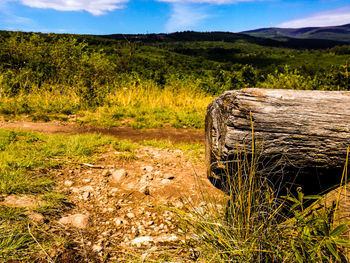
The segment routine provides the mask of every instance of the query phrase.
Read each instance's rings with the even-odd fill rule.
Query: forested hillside
[[[349,90],[349,63],[350,45],[331,46],[323,49],[309,48],[311,42],[300,42],[299,48],[290,48],[290,43],[264,39],[238,34],[219,32],[206,33],[188,32],[169,34],[95,36],[74,35],[42,34],[2,31],[0,35],[0,96],[5,97],[0,106],[1,113],[6,115],[31,114],[38,111],[33,101],[18,103],[18,98],[29,100],[29,96],[46,94],[46,98],[57,99],[54,94],[67,97],[67,102],[63,108],[60,101],[56,107],[50,106],[40,111],[44,113],[59,113],[65,115],[70,115],[82,110],[108,106],[120,99],[126,106],[127,101],[116,96],[133,91],[135,95],[142,90],[145,94],[168,91],[172,94],[187,96],[210,96],[219,94],[226,90],[250,87],[337,90]],[[194,109],[194,116],[192,120],[179,122],[181,116],[165,117],[164,123],[169,123],[174,126],[201,127],[201,122],[197,121],[197,113],[202,116],[203,108],[202,104],[198,109]],[[135,112],[126,116],[115,113],[116,119],[135,118]],[[151,124],[136,125],[135,127],[159,126],[159,124]],[[112,122],[117,126],[121,123]]]

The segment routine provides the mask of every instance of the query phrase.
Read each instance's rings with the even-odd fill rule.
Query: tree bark
[[[237,149],[245,148],[248,153],[252,151],[252,128],[253,126],[255,140],[262,143],[261,156],[264,164],[273,166],[279,161],[278,169],[282,172],[277,176],[286,176],[287,183],[293,182],[297,185],[307,188],[305,192],[314,193],[326,190],[334,184],[339,183],[346,158],[346,153],[350,143],[350,92],[342,91],[275,90],[250,88],[234,91],[229,91],[218,97],[208,106],[206,120],[206,161],[208,169],[208,176],[213,183],[222,181],[224,163],[234,160]]]

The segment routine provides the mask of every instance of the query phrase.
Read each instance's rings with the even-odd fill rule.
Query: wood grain
[[[262,157],[268,164],[272,160],[284,160],[284,170],[296,172],[302,177],[301,182],[305,181],[306,175],[312,186],[312,181],[315,171],[323,181],[328,180],[333,182],[323,182],[323,186],[318,190],[324,190],[332,183],[339,179],[345,161],[347,148],[350,144],[350,92],[342,91],[317,91],[295,90],[260,89],[249,88],[235,91],[229,91],[218,97],[208,106],[206,120],[206,161],[208,169],[208,177],[218,179],[218,168],[227,161],[233,160],[237,147],[246,146],[247,152],[251,151],[252,130],[251,119],[252,121],[256,140],[263,144],[262,151]],[[336,172],[340,174],[329,174]]]

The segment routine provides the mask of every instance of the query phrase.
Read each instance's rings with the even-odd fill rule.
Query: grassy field
[[[34,121],[48,121],[52,120],[69,121],[79,124],[90,124],[103,127],[128,126],[136,129],[145,128],[159,128],[165,126],[170,126],[178,128],[191,128],[198,129],[204,127],[204,119],[206,112],[206,107],[213,98],[213,97],[197,91],[179,85],[160,89],[149,83],[137,87],[129,86],[113,91],[103,99],[103,106],[96,107],[92,109],[84,107],[84,102],[74,93],[69,91],[55,92],[48,92],[36,91],[30,94],[23,94],[13,97],[3,97],[0,101],[0,113],[6,121],[25,118]]]
[[[346,256],[346,248],[350,246],[349,240],[343,236],[348,226],[335,220],[338,207],[324,205],[324,201],[321,196],[306,197],[300,191],[296,197],[288,196],[289,202],[275,197],[267,181],[260,181],[257,168],[258,157],[251,163],[240,159],[235,163],[237,176],[243,180],[230,180],[230,193],[226,198],[216,199],[212,193],[203,191],[202,199],[204,203],[199,210],[192,202],[185,204],[183,209],[165,208],[176,213],[180,219],[184,236],[191,237],[194,233],[198,238],[181,245],[182,249],[198,251],[201,262],[225,262],[235,260],[242,262],[343,262]],[[77,164],[86,163],[93,164],[111,149],[118,152],[121,162],[142,161],[135,153],[142,147],[149,147],[173,150],[178,149],[188,154],[193,161],[198,160],[199,154],[203,155],[203,144],[177,144],[159,141],[146,141],[139,143],[98,135],[48,135],[31,132],[8,130],[0,130],[0,194],[3,201],[0,207],[0,256],[7,260],[31,261],[40,258],[51,259],[46,255],[54,250],[62,251],[73,244],[70,237],[59,232],[48,232],[44,224],[35,223],[32,219],[33,214],[39,213],[52,221],[71,209],[65,193],[55,190],[60,171],[74,168]],[[10,197],[28,197],[33,200],[40,200],[40,205],[18,207],[6,205],[6,199]],[[173,257],[179,259],[178,248],[174,253],[167,248],[157,260],[169,260]],[[311,199],[317,202],[312,206],[304,209],[304,201]],[[128,259],[139,263],[141,255],[136,253]],[[281,213],[287,209],[291,209],[292,216],[287,218]]]
[[[136,143],[100,135],[50,135],[24,131],[0,129],[0,259],[26,262],[38,260],[53,262],[52,255],[63,256],[68,249],[71,253],[64,260],[74,262],[74,254],[79,255],[81,262],[106,261],[108,256],[101,254],[102,244],[92,245],[96,234],[113,235],[105,231],[111,223],[118,230],[114,238],[133,250],[128,252],[125,262],[143,262],[152,251],[130,245],[135,237],[139,237],[146,226],[157,232],[163,231],[167,223],[160,220],[180,222],[177,234],[183,239],[173,248],[171,242],[165,245],[167,250],[158,253],[150,262],[185,260],[207,262],[345,262],[349,247],[348,224],[337,219],[339,198],[329,206],[321,196],[305,196],[300,190],[296,196],[289,195],[278,199],[268,182],[260,177],[258,169],[259,158],[254,151],[250,161],[246,158],[235,160],[233,172],[228,172],[230,190],[226,197],[213,198],[214,188],[206,195],[203,188],[193,193],[192,198],[202,198],[199,206],[191,201],[181,203],[178,210],[174,205],[165,206],[161,209],[154,203],[156,198],[146,203],[147,212],[143,211],[138,222],[128,207],[147,198],[154,198],[147,187],[139,187],[139,181],[153,182],[157,186],[169,185],[181,175],[178,188],[162,188],[158,197],[175,195],[182,191],[193,190],[194,181],[187,183],[195,165],[199,165],[205,174],[203,144],[179,144],[155,140]],[[250,87],[292,89],[350,90],[348,46],[323,49],[293,49],[280,43],[232,34],[228,40],[209,40],[216,35],[186,32],[169,41],[123,41],[93,36],[77,36],[12,32],[0,32],[0,121],[24,120],[36,122],[61,121],[103,127],[127,126],[136,129],[159,128],[203,129],[207,105],[219,94],[227,90]],[[75,202],[87,207],[100,203],[104,204],[113,197],[113,205],[100,214],[115,213],[107,223],[104,217],[98,218],[96,229],[76,230],[61,226],[50,227],[62,216],[74,210],[74,202],[67,197],[72,197]],[[110,178],[102,173],[103,167],[117,164],[120,170],[112,169],[117,179],[119,172],[139,188],[130,188],[127,193],[108,185]],[[96,184],[82,194],[78,193],[83,186],[67,188],[64,184],[78,178]],[[27,205],[9,205],[10,200],[19,200]],[[43,225],[32,218],[43,216],[46,220]],[[91,238],[89,252],[85,247],[88,243],[83,237]],[[134,174],[128,177],[124,169],[133,169]],[[316,201],[306,209],[305,200]],[[177,215],[176,220],[168,215],[169,210]],[[151,181],[160,174],[166,177]],[[347,167],[343,175],[343,182],[347,177]],[[136,205],[135,213],[143,210]],[[123,220],[129,223],[124,229]],[[102,195],[107,200],[97,200]],[[139,225],[130,225],[135,220]],[[130,234],[127,240],[121,238]]]

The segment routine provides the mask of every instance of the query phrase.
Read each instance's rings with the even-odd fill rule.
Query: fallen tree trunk
[[[247,153],[252,152],[252,123],[254,130],[254,136],[258,142],[263,143],[261,155],[262,165],[273,167],[270,172],[274,169],[274,182],[282,181],[280,176],[284,176],[283,183],[292,183],[296,186],[303,186],[305,193],[314,193],[326,190],[333,185],[340,182],[345,161],[347,148],[350,144],[350,92],[342,91],[271,90],[250,88],[236,91],[229,91],[218,97],[208,106],[206,120],[206,161],[208,169],[208,176],[214,184],[220,187],[224,184],[223,179],[225,172],[225,164],[235,159],[237,149],[245,148]]]

